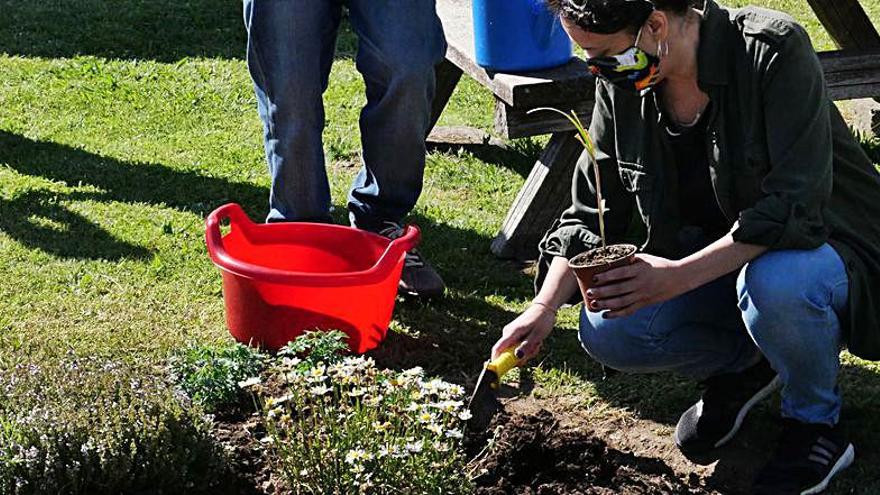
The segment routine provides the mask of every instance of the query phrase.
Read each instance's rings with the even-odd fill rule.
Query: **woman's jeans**
[[[348,199],[352,222],[359,227],[377,231],[385,220],[399,222],[414,206],[421,192],[425,158],[425,139],[430,123],[431,106],[435,85],[434,66],[443,60],[446,48],[442,27],[436,14],[434,0],[244,0],[244,21],[248,33],[247,64],[254,83],[259,115],[263,123],[265,149],[271,180],[269,220],[310,221],[329,221],[331,201],[321,138],[325,120],[322,96],[327,87],[343,5],[347,6],[352,27],[359,39],[355,65],[365,80],[367,102],[360,115],[360,127],[363,152],[363,166],[356,178]]]
[[[741,371],[757,363],[762,353],[782,379],[782,415],[802,422],[836,424],[839,417],[841,400],[837,384],[839,353],[842,343],[840,317],[847,310],[848,280],[842,260],[829,244],[813,250],[785,250],[769,251],[746,265],[739,273],[726,276],[666,302],[642,308],[627,318],[603,319],[601,313],[582,311],[579,336],[582,346],[593,358],[614,369],[631,372],[673,371],[697,379],[704,379],[717,374]]]

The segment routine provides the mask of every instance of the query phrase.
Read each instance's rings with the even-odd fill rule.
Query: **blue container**
[[[565,64],[572,56],[572,44],[557,18],[549,11],[542,0],[472,0],[476,60],[479,65],[492,71],[507,72],[529,71],[549,68]]]

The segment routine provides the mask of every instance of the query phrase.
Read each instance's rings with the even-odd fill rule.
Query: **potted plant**
[[[587,291],[592,285],[593,277],[597,274],[631,263],[638,248],[631,244],[619,244],[607,245],[604,224],[604,201],[602,195],[601,181],[598,164],[595,157],[594,145],[588,133],[575,112],[566,113],[555,108],[545,107],[531,109],[528,113],[545,110],[557,112],[567,118],[577,130],[576,138],[583,146],[592,165],[595,178],[596,201],[598,212],[600,236],[602,245],[578,254],[569,260],[569,267],[574,271],[584,301],[588,304]]]

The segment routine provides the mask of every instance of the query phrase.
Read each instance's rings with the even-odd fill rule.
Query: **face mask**
[[[658,83],[660,58],[656,55],[649,54],[637,46],[641,33],[640,29],[634,45],[617,55],[587,59],[587,63],[593,75],[604,78],[616,86],[638,93],[643,97]],[[658,55],[660,52],[660,48],[658,43]]]

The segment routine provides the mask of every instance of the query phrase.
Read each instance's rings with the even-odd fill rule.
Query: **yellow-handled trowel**
[[[514,348],[509,348],[500,354],[497,358],[486,363],[478,379],[468,406],[472,416],[466,426],[471,431],[482,431],[488,427],[494,415],[501,406],[496,396],[496,391],[500,385],[501,377],[520,363],[514,353]]]

